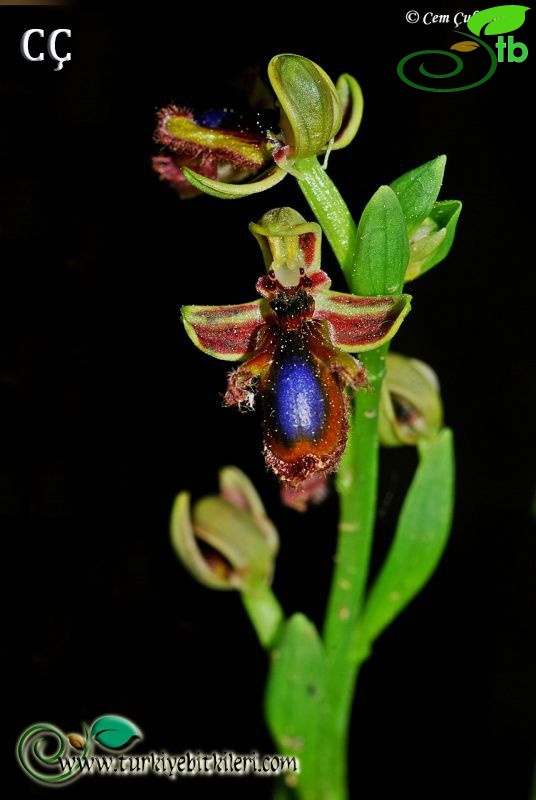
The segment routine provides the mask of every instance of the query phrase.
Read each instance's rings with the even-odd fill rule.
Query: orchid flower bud
[[[275,556],[278,549],[278,533],[267,516],[263,504],[254,487],[245,474],[235,467],[228,466],[219,472],[220,494],[203,497],[190,508],[190,498],[188,492],[180,492],[174,503],[171,518],[171,538],[174,549],[184,565],[198,581],[213,589],[251,591],[271,583]]]
[[[415,445],[421,438],[433,438],[442,427],[443,413],[439,384],[435,373],[425,362],[390,352],[387,357],[387,370],[382,389],[379,424],[379,433],[380,443],[386,446]]]

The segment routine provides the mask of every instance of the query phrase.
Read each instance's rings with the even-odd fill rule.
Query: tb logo
[[[71,29],[55,29],[49,35],[47,39],[47,51],[49,56],[58,63],[54,71],[58,71],[62,69],[64,62],[72,60],[70,51],[63,56],[58,55],[56,48],[58,35],[62,34],[68,38],[71,38]],[[29,29],[23,35],[20,42],[21,53],[26,60],[35,62],[44,60],[44,54],[41,50],[37,55],[30,54],[30,38],[35,35],[43,39],[45,35],[44,29]],[[32,43],[32,49],[36,48],[38,46]]]
[[[507,48],[507,62],[522,62],[527,58],[528,52],[528,47],[522,42],[515,42],[513,36],[507,36],[507,42],[504,41],[503,35],[499,36],[495,46],[498,52],[497,58],[499,62],[503,62],[505,48]],[[519,55],[516,55],[516,51],[520,51]]]

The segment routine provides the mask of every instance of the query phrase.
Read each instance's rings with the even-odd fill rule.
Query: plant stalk
[[[356,682],[361,663],[366,659],[369,649],[360,626],[360,622],[368,576],[376,515],[378,472],[378,417],[388,344],[376,350],[362,354],[361,360],[367,372],[370,390],[360,392],[356,398],[348,444],[337,478],[337,488],[341,501],[338,545],[324,628],[327,675],[327,708],[323,733],[325,750],[323,770],[325,779],[325,800],[345,800],[348,796],[347,768],[349,727]],[[353,260],[357,227],[341,195],[315,157],[300,160],[296,166],[302,177],[297,182],[322,227],[348,282],[357,293],[368,294],[368,287],[356,285]]]
[[[363,639],[360,621],[369,569],[376,514],[378,471],[378,420],[381,386],[385,370],[386,346],[362,355],[362,361],[367,371],[370,389],[359,393],[355,404],[347,458],[343,462],[338,480],[341,505],[339,525],[339,538],[324,630],[327,667],[327,698],[329,706],[325,738],[333,784],[337,789],[332,798],[342,800],[347,797],[347,781],[348,737],[355,686],[360,666],[368,654],[368,642]]]
[[[296,161],[295,167],[299,174],[298,184],[322,228],[347,279],[351,274],[353,250],[357,227],[345,202],[338,190],[315,156],[311,156]]]
[[[284,614],[281,606],[275,595],[269,587],[262,587],[258,591],[241,593],[242,602],[263,648],[269,650],[274,646],[284,618]]]

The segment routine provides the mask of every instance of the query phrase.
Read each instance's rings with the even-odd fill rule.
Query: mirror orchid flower
[[[268,75],[278,106],[242,113],[229,109],[214,109],[199,113],[173,104],[159,111],[154,139],[163,147],[163,152],[153,158],[153,167],[160,177],[172,185],[182,197],[189,197],[202,192],[229,199],[242,197],[268,189],[280,182],[289,171],[299,175],[299,159],[314,155],[327,154],[348,145],[356,134],[362,117],[363,103],[361,90],[355,78],[347,74],[341,75],[335,86],[321,67],[303,56],[282,53],[271,60],[268,67]]]
[[[186,306],[182,308],[182,319],[189,337],[199,349],[219,359],[244,362],[229,374],[224,404],[244,410],[254,408],[256,394],[260,397],[263,411],[264,452],[266,464],[281,481],[283,503],[304,511],[308,502],[322,499],[326,491],[326,479],[338,466],[347,441],[349,400],[346,390],[356,391],[367,386],[364,367],[350,354],[375,349],[393,337],[410,308],[410,295],[362,297],[330,290],[331,281],[320,265],[321,227],[307,221],[292,208],[277,208],[266,213],[259,222],[250,224],[250,229],[260,245],[267,271],[256,283],[261,299],[238,305],[216,306]]]

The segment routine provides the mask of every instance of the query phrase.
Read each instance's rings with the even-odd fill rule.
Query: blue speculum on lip
[[[264,109],[256,112],[248,111],[240,111],[230,108],[215,109],[195,113],[195,122],[201,126],[212,129],[231,129],[237,132],[249,132],[265,134],[268,130],[278,130],[279,112],[275,109]]]
[[[275,365],[271,383],[271,396],[268,403],[276,431],[280,436],[290,444],[306,439],[314,440],[321,436],[326,419],[326,402],[320,381],[311,358],[304,353],[290,353]]]

